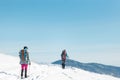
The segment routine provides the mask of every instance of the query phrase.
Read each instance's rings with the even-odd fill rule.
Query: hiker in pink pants
[[[25,69],[25,78],[27,78],[27,70],[28,64],[31,65],[30,59],[29,58],[29,54],[27,50],[28,48],[26,46],[21,50],[20,50],[19,54],[21,67],[21,79],[23,79],[23,73]]]

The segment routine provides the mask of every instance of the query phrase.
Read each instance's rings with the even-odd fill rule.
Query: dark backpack
[[[61,56],[62,60],[66,60],[66,53],[64,51]]]

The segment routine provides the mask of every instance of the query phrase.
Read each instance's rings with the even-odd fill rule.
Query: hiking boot
[[[23,76],[21,76],[21,79],[23,79]]]
[[[24,77],[27,78],[27,76]]]

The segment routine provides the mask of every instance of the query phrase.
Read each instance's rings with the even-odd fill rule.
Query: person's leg
[[[25,78],[27,78],[27,70],[28,64],[25,64]]]
[[[21,70],[21,80],[23,77],[23,70]]]
[[[65,66],[65,60],[62,60],[62,67],[64,70]]]
[[[21,78],[23,78],[23,74],[24,68],[24,64],[21,64]]]
[[[65,59],[63,63],[63,68],[65,68]]]

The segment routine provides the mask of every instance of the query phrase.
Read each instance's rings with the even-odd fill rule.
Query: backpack
[[[66,60],[66,52],[63,52],[61,56],[62,58],[62,60]]]
[[[24,49],[23,48],[20,52],[20,57],[22,61],[26,61],[27,53],[27,51],[26,53]]]

